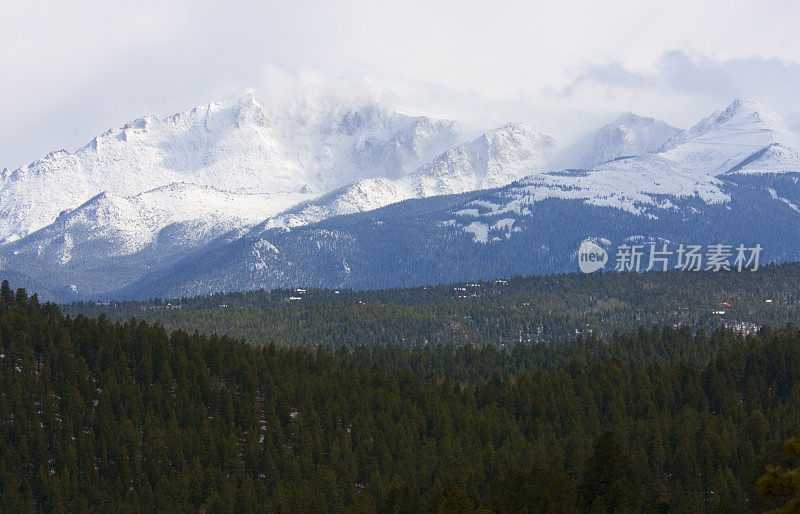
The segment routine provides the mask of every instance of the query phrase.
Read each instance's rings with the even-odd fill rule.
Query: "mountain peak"
[[[736,97],[729,105],[726,109],[727,110],[759,109],[757,108],[765,107],[763,103],[739,97]]]
[[[539,133],[532,127],[524,122],[509,122],[503,126],[490,131],[491,132],[518,132],[532,134]]]
[[[657,121],[652,118],[641,116],[631,111],[627,111],[621,113],[612,124],[624,124],[640,122],[652,122]]]
[[[536,130],[525,122],[510,122],[500,127],[487,131],[477,139],[484,140],[489,146],[496,147],[508,146],[509,145],[520,147],[532,147],[542,145],[551,149],[556,146],[556,141],[550,136],[543,134]]]
[[[64,210],[74,209],[106,189],[125,198],[169,184],[182,182],[212,187],[224,192],[294,195],[301,191],[305,199],[313,191],[323,194],[359,179],[383,176],[396,178],[406,175],[447,150],[474,137],[473,132],[453,121],[399,114],[374,101],[305,97],[283,105],[270,105],[266,110],[251,89],[233,97],[193,107],[169,116],[145,116],[107,130],[74,152],[59,151],[1,176],[4,195],[0,199],[0,244],[22,237],[48,225]]]
[[[736,98],[722,111],[713,116],[715,124],[726,124],[732,122],[755,122],[778,121],[782,117],[772,108],[762,103],[740,98]]]
[[[221,100],[213,101],[209,103],[201,105],[189,110],[188,112],[201,111],[209,108],[227,109],[232,108],[242,110],[242,109],[255,108],[264,109],[252,89],[246,89],[246,90],[234,96]]]
[[[666,143],[662,149],[666,156],[688,167],[702,170],[711,175],[720,175],[738,167],[758,149],[767,147],[776,142],[788,147],[798,147],[798,138],[787,125],[785,116],[768,105],[758,102],[737,98],[722,111],[717,111],[702,120],[690,129],[679,134]]]
[[[677,128],[672,126],[665,122],[648,117],[644,117],[632,112],[623,112],[614,121],[598,129],[588,143],[578,166],[582,168],[591,168],[619,158],[642,155],[657,151],[664,143],[681,131]]]

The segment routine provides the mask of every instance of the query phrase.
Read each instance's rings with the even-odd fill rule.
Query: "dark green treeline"
[[[800,434],[800,331],[790,326],[777,330],[764,329],[748,339],[728,331],[692,334],[688,329],[654,328],[616,334],[604,342],[593,337],[557,345],[518,345],[511,349],[464,346],[327,349],[256,347],[224,337],[174,332],[143,322],[113,323],[104,318],[64,317],[56,307],[3,287],[0,301],[0,507],[4,512],[96,510],[107,511],[435,511],[568,512],[572,511],[743,512],[767,508],[755,494],[755,484],[767,464],[783,463],[782,440]]]

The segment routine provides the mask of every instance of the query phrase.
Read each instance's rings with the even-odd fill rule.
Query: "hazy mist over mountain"
[[[77,3],[45,2],[33,16],[23,3],[6,2],[0,9],[0,21],[7,43],[0,52],[0,113],[0,168],[13,169],[57,149],[75,150],[100,132],[146,114],[163,116],[230,97],[252,87],[266,107],[286,105],[288,99],[312,97],[375,101],[389,109],[496,125],[509,121],[524,122],[568,144],[627,112],[653,117],[683,129],[737,97],[763,102],[787,111],[800,111],[800,44],[794,33],[800,17],[790,2],[776,1],[741,4],[734,9],[727,2],[508,2],[489,10],[483,2],[405,2],[379,6],[366,2],[237,2],[236,8],[213,2],[140,2],[135,10],[116,4],[93,0]]]

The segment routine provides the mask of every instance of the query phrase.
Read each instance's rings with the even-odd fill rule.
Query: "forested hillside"
[[[633,330],[640,326],[685,324],[708,330],[727,327],[750,333],[763,325],[780,326],[800,319],[800,263],[764,267],[755,272],[729,273],[700,272],[571,274],[413,288],[369,291],[304,289],[260,291],[142,302],[79,303],[63,306],[65,313],[93,316],[103,313],[113,320],[122,321],[133,318],[158,320],[169,330],[179,329],[209,333],[223,333],[258,344],[270,343],[297,345],[391,345],[411,346],[428,343],[512,345],[521,342],[564,340],[593,332],[607,338],[616,330]]]
[[[756,483],[768,464],[784,464],[783,440],[800,434],[800,331],[792,326],[764,330],[746,337],[731,330],[692,333],[688,328],[656,328],[617,333],[606,339],[592,335],[559,344],[539,343],[513,347],[454,345],[319,348],[251,345],[225,337],[166,331],[161,325],[138,321],[115,323],[105,318],[65,317],[55,305],[43,305],[20,289],[14,294],[4,283],[0,299],[0,508],[8,513],[38,510],[171,511],[526,512],[630,511],[667,512],[751,512],[774,506],[756,495]]]

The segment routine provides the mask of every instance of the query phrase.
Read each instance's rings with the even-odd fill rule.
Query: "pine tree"
[[[584,510],[588,510],[600,512],[609,512],[635,510],[636,501],[635,488],[628,478],[628,471],[630,464],[630,458],[627,451],[618,440],[616,435],[613,431],[607,430],[598,435],[594,442],[592,454],[586,464],[582,483],[579,490],[579,497]]]
[[[759,495],[772,502],[781,504],[772,513],[790,513],[800,511],[800,468],[786,469],[775,466],[769,466],[764,474],[758,479],[757,488]],[[796,461],[800,460],[800,438],[796,437],[784,441],[784,450],[788,457]]]

